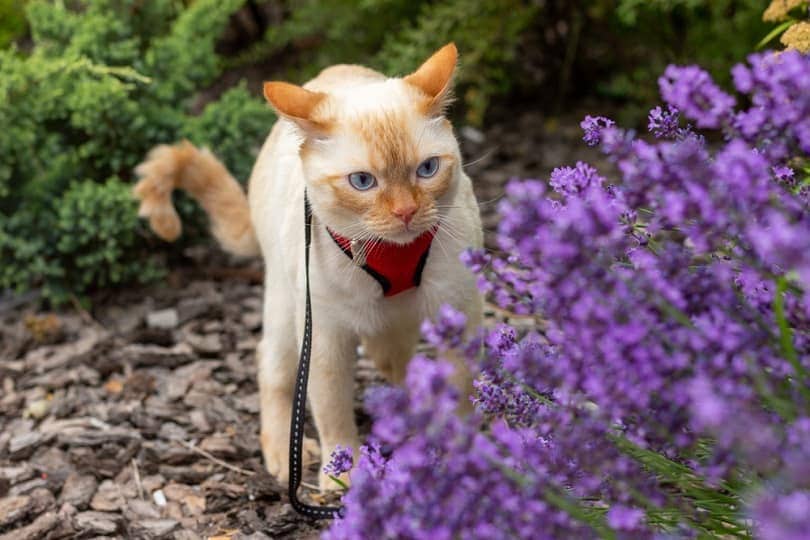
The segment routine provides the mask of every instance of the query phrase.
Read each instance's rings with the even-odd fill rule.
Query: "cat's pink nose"
[[[397,208],[393,208],[392,213],[397,217],[406,225],[410,224],[411,221],[417,210],[417,207],[414,205],[410,205]]]

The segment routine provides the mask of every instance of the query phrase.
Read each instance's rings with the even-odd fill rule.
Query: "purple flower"
[[[353,456],[351,447],[344,447],[338,444],[333,451],[330,460],[323,468],[324,473],[334,476],[338,476],[352,469],[353,463]]]
[[[422,323],[421,330],[424,337],[431,345],[443,348],[447,347],[452,348],[457,347],[461,344],[466,325],[467,317],[461,312],[449,305],[445,304],[440,307],[436,322],[426,320]]]
[[[578,161],[575,167],[561,167],[557,168],[552,171],[549,183],[552,188],[557,192],[564,195],[575,195],[583,192],[592,187],[601,187],[605,179],[599,175],[595,169],[586,163]]]
[[[805,490],[791,492],[783,494],[770,490],[766,490],[758,495],[751,504],[750,513],[753,520],[757,537],[766,540],[807,540],[810,529],[810,491]]]
[[[739,91],[750,95],[751,107],[736,113],[733,120],[734,133],[766,154],[769,159],[775,162],[783,162],[793,155],[810,152],[810,79],[807,74],[810,69],[810,56],[801,54],[797,51],[786,51],[777,56],[769,53],[748,56],[748,65],[740,64],[731,69],[735,85]]]
[[[688,387],[694,423],[704,429],[709,428],[717,428],[723,425],[732,416],[733,412],[729,407],[729,401],[723,396],[718,393],[712,386],[711,382],[705,377],[699,377],[692,381]]]
[[[651,110],[648,117],[648,129],[657,138],[675,138],[679,132],[679,112],[677,108],[669,105],[665,111],[662,107],[658,106]]]
[[[772,168],[772,171],[777,181],[791,188],[795,186],[796,182],[795,173],[793,169],[787,166],[777,165]]]
[[[636,508],[629,507],[621,505],[615,505],[608,510],[606,517],[608,524],[612,529],[623,531],[633,531],[643,522],[645,514],[643,510]]]
[[[599,116],[593,116],[587,115],[580,124],[580,126],[584,132],[583,141],[589,146],[595,146],[599,144],[601,131],[615,125],[614,121],[605,117]]]
[[[670,105],[681,111],[689,118],[695,121],[699,128],[719,128],[730,119],[735,102],[734,98],[721,90],[713,81],[706,71],[696,66],[671,66],[667,67],[663,75],[658,81],[662,98]]]
[[[460,353],[478,370],[473,397],[476,412],[463,419],[454,413],[462,396],[450,382],[451,364],[419,355],[411,361],[405,387],[370,391],[366,405],[374,420],[370,445],[361,449],[345,511],[324,538],[589,538],[613,533],[623,538],[652,538],[664,533],[687,537],[756,532],[762,538],[805,538],[810,526],[810,259],[810,215],[800,173],[787,165],[808,159],[810,104],[808,57],[785,52],[777,58],[758,54],[733,70],[734,82],[752,106],[735,112],[734,103],[699,67],[669,67],[659,83],[669,107],[652,109],[649,121],[657,140],[647,141],[601,117],[585,118],[586,143],[599,145],[617,171],[608,181],[586,162],[554,170],[549,181],[512,179],[498,208],[497,252],[470,251],[461,256],[492,303],[511,313],[504,323],[468,333],[464,315],[446,305],[422,332],[440,356]],[[707,146],[701,133],[678,127],[678,111],[701,127],[723,127],[724,144]]]

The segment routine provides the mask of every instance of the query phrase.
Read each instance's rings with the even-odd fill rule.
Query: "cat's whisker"
[[[427,124],[423,124],[419,136],[417,140],[416,148],[419,148],[422,138],[426,130],[427,126]]]
[[[479,207],[484,206],[491,204],[497,203],[498,202],[505,197],[505,194],[501,194],[496,197],[493,198],[485,201],[478,201],[478,205]]]
[[[478,201],[478,206],[481,207],[493,204],[495,204],[505,197],[503,194],[488,200],[484,201]],[[434,207],[444,209],[449,209],[460,208],[465,209],[468,207],[461,205],[446,205],[438,204]]]
[[[442,220],[446,222],[450,222],[450,220],[458,220],[462,218],[455,216],[443,215]],[[497,229],[489,227],[483,227],[482,225],[481,229],[485,232],[494,234],[497,233]],[[461,220],[460,224],[463,228],[464,222]],[[456,224],[456,221],[453,221],[452,224]]]
[[[476,164],[486,159],[492,155],[494,151],[495,150],[489,150],[483,154],[478,158],[471,160],[473,161],[466,162],[462,164],[462,167],[468,167]]]
[[[463,223],[459,223],[448,216],[444,216],[439,221],[441,225],[449,232],[461,232],[463,229]]]
[[[446,235],[445,240],[451,242],[458,247],[467,247],[462,239],[458,237],[457,233],[449,231],[448,229],[445,229],[445,233]]]
[[[434,239],[434,240],[439,247],[442,251],[445,258],[449,258],[450,256],[448,252],[445,248],[442,241],[440,236],[437,235]]]
[[[378,241],[374,237],[370,237],[359,242],[359,247],[358,251],[355,255],[355,260],[357,265],[362,266],[361,261],[364,265],[365,260],[366,261],[376,245]]]

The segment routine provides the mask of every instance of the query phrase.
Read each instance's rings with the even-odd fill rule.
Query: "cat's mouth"
[[[406,245],[411,243],[419,237],[429,231],[438,227],[438,221],[431,224],[416,226],[412,224],[408,225],[404,225],[396,229],[377,234],[378,240],[379,241],[401,245]]]

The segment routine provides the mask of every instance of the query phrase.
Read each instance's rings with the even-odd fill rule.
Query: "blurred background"
[[[586,113],[610,115],[624,125],[645,128],[647,110],[657,102],[657,77],[668,63],[700,63],[722,84],[729,81],[729,68],[749,54],[774,25],[761,21],[766,0],[274,0],[0,0],[0,247],[0,290],[30,293],[47,303],[82,302],[96,290],[154,279],[190,260],[188,247],[207,243],[204,218],[190,201],[179,200],[186,226],[180,247],[160,243],[138,220],[130,193],[134,167],[152,146],[185,138],[210,147],[240,180],[247,180],[258,149],[275,118],[261,98],[261,81],[278,78],[301,83],[333,63],[362,63],[392,75],[408,74],[442,44],[455,40],[462,55],[453,117],[484,208],[494,205],[504,181],[511,176],[543,177],[554,167],[592,156],[581,142],[578,123]]]

